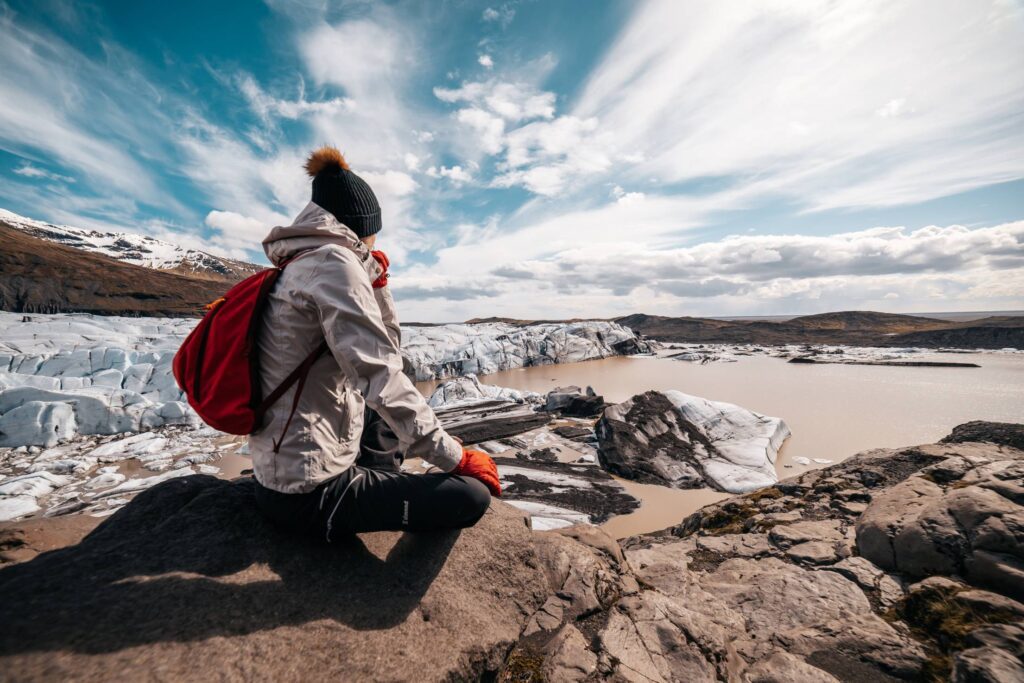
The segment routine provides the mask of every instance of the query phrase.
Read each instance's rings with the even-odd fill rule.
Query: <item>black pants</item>
[[[285,530],[310,535],[329,542],[356,533],[387,530],[429,531],[465,528],[473,525],[482,517],[490,503],[490,492],[484,484],[472,478],[442,474],[407,474],[399,471],[398,440],[382,420],[368,409],[360,457],[356,464],[337,477],[325,482],[311,492],[302,494],[283,494],[256,484],[256,501],[262,512]]]

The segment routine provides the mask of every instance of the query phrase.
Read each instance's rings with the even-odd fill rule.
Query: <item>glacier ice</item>
[[[76,435],[103,435],[150,430],[169,425],[199,425],[199,418],[189,407],[172,374],[173,354],[197,323],[196,319],[107,317],[84,314],[31,315],[0,312],[0,448],[33,445],[49,448]],[[644,342],[628,329],[604,320],[563,324],[549,323],[521,326],[503,323],[459,324],[403,328],[403,352],[417,380],[450,378],[541,364],[572,362],[649,349]],[[448,389],[453,396],[461,391],[490,396],[489,391],[464,384]],[[527,395],[507,389],[501,397]]]

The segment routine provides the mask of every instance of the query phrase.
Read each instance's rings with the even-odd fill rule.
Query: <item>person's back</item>
[[[260,509],[278,522],[331,540],[340,534],[383,529],[429,529],[465,527],[476,522],[489,504],[489,490],[501,493],[494,464],[483,452],[466,450],[442,428],[429,406],[402,370],[400,332],[387,282],[386,257],[370,250],[381,227],[380,209],[370,187],[351,171],[336,149],[324,148],[311,155],[306,169],[313,178],[313,198],[291,225],[275,227],[263,242],[268,258],[277,266],[287,265],[269,294],[257,345],[263,396],[279,385],[325,340],[328,351],[314,361],[307,377],[281,396],[266,413],[261,428],[249,438]],[[447,474],[413,475],[367,467],[376,448],[363,443],[364,422],[376,433],[393,431],[397,449],[407,457],[421,457]]]

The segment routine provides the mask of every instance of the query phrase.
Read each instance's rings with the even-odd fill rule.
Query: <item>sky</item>
[[[323,2],[311,0],[135,2],[0,1],[0,206],[26,216],[80,227],[143,233],[214,253],[264,263],[260,241],[273,225],[288,224],[310,199],[303,159],[318,144],[335,144],[379,196],[385,224],[378,243],[392,260],[392,285],[402,319],[435,322],[492,316],[540,319],[648,314],[712,316],[797,314],[857,309],[909,312],[1024,309],[1024,3],[1020,0],[779,0]]]

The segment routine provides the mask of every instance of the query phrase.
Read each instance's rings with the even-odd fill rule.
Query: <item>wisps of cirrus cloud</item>
[[[413,6],[353,3],[338,11],[322,3],[268,3],[283,17],[274,40],[288,46],[294,66],[291,76],[262,81],[243,64],[208,68],[250,113],[244,126],[217,116],[194,95],[147,77],[145,65],[113,44],[101,56],[86,53],[53,31],[31,29],[4,15],[0,78],[0,147],[27,160],[12,173],[31,183],[9,187],[6,195],[45,206],[49,218],[75,224],[140,229],[236,257],[251,254],[269,225],[287,221],[308,199],[308,181],[299,168],[314,143],[337,143],[379,194],[388,224],[383,239],[395,258],[395,289],[412,303],[405,317],[427,320],[502,314],[529,317],[604,315],[633,311],[750,313],[766,305],[796,311],[833,303],[845,308],[884,301],[903,309],[1023,305],[1022,264],[992,244],[1021,246],[1019,223],[989,228],[876,228],[829,235],[725,235],[716,225],[722,212],[743,212],[757,229],[760,207],[775,200],[821,217],[825,234],[830,211],[906,205],[1024,177],[1024,71],[1019,10],[1013,3],[768,1],[684,3],[667,0],[635,4],[615,38],[575,87],[555,86],[559,45],[542,45],[529,55],[496,39],[518,30],[530,8],[506,2],[473,8],[473,20],[492,37],[479,41],[460,64],[443,64],[435,48],[450,24]],[[168,186],[168,167],[203,199],[185,205]],[[971,304],[940,306],[941,298],[973,297]]]

